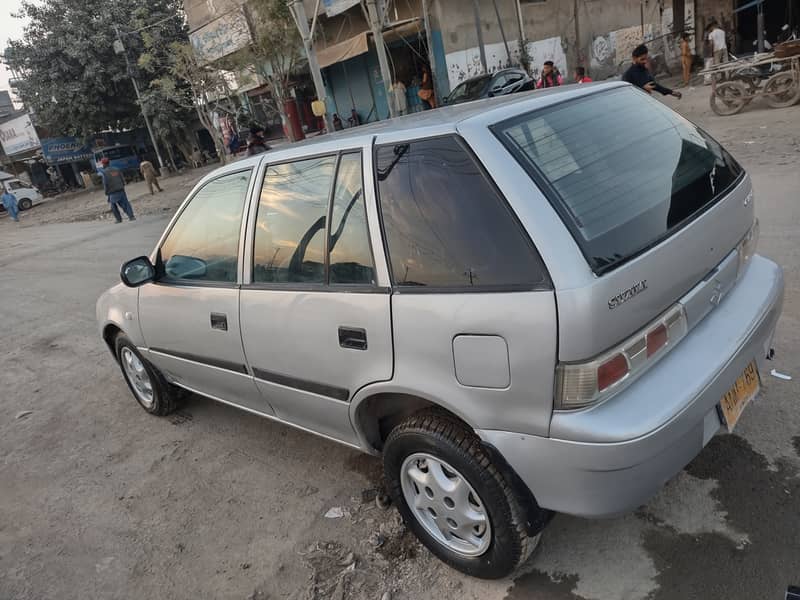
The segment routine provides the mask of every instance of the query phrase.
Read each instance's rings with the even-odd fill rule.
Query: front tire
[[[23,211],[28,210],[32,207],[32,200],[28,198],[24,198],[19,201],[18,206],[19,210]]]
[[[495,579],[507,576],[528,558],[538,543],[539,535],[528,537],[526,514],[521,500],[481,444],[479,438],[456,419],[444,414],[422,413],[411,416],[391,431],[384,448],[384,469],[389,491],[406,524],[429,550],[447,564],[463,573],[480,578]]]
[[[124,333],[120,332],[115,339],[115,352],[124,378],[131,392],[141,407],[150,414],[161,416],[166,416],[175,410],[179,397],[179,390],[167,382],[163,375],[154,366],[144,359],[135,346]]]

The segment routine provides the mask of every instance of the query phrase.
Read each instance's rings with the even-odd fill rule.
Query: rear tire
[[[453,417],[435,412],[424,412],[410,417],[392,430],[385,444],[383,457],[385,476],[391,496],[406,524],[430,551],[448,565],[468,575],[488,579],[506,577],[528,558],[538,544],[540,532],[533,537],[528,536],[526,507],[474,433]]]
[[[116,356],[126,383],[134,397],[142,408],[148,413],[159,416],[165,416],[174,411],[181,396],[181,391],[167,381],[157,368],[143,358],[135,346],[124,333],[120,332],[116,336],[114,344]]]

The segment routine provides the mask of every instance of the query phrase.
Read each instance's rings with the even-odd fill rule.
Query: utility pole
[[[396,105],[393,94],[392,87],[393,82],[389,66],[382,32],[383,28],[383,12],[379,11],[375,0],[366,0],[366,4],[368,12],[370,23],[379,63],[381,74],[389,106],[389,113],[391,118],[397,116]]]
[[[474,17],[478,42],[479,49],[482,68],[484,73],[488,72],[485,50],[480,19],[479,0],[473,0]]]
[[[763,53],[765,51],[764,34],[764,4],[762,0],[757,6],[757,25],[758,29],[757,40],[757,49],[759,53]]]
[[[322,78],[321,72],[313,45],[313,36],[308,26],[308,21],[304,5],[302,0],[292,0],[290,4],[290,8],[301,36],[307,57],[317,98],[325,104],[325,111],[324,118],[326,129],[329,133],[334,131],[332,119],[330,112],[327,105],[326,92]],[[316,13],[314,17],[316,22]]]
[[[497,0],[492,0],[498,24],[499,30],[501,34],[502,39],[507,55],[507,66],[511,66],[511,55],[501,18],[497,4]]]
[[[581,48],[580,28],[579,19],[579,4],[578,0],[574,0],[574,21],[575,37],[576,61],[578,66],[584,66],[583,55]]]
[[[438,75],[433,47],[429,13],[429,7],[428,0],[422,0],[423,21],[426,33],[426,38],[428,50],[428,58],[430,66],[430,70],[435,97],[435,98],[439,99],[439,89],[436,84],[439,82]]]
[[[143,103],[141,97],[138,85],[130,64],[126,49],[122,41],[118,26],[115,23],[114,28],[116,36],[116,40],[114,43],[114,49],[115,53],[124,55],[127,71],[133,85],[139,106],[143,116],[148,132],[159,162],[160,168],[163,172],[166,166],[161,156],[157,142],[153,133],[153,131]]]

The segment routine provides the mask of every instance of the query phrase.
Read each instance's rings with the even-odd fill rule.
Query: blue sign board
[[[46,162],[51,165],[60,164],[64,164],[79,161],[91,161],[93,157],[93,153],[91,147],[75,137],[60,137],[56,138],[45,138],[41,140],[42,153]]]

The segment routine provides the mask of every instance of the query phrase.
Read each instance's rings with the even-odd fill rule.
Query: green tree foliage
[[[25,105],[35,113],[37,122],[53,134],[86,136],[98,131],[138,127],[144,124],[123,56],[114,53],[115,26],[119,28],[135,76],[145,97],[145,105],[163,140],[185,124],[186,112],[166,98],[150,93],[151,81],[159,77],[159,68],[171,44],[187,40],[180,2],[175,0],[23,0],[19,14],[29,20],[23,39],[11,42],[6,57],[11,67],[21,74],[20,95]]]

